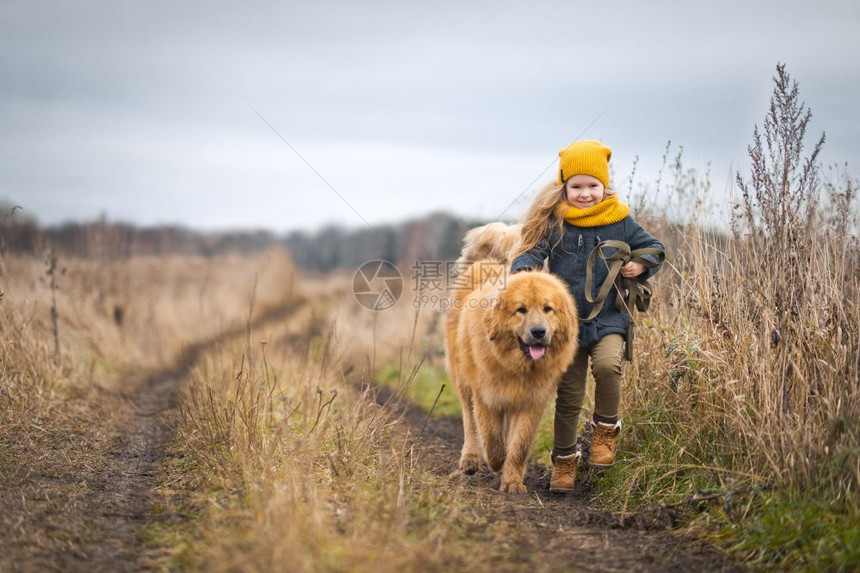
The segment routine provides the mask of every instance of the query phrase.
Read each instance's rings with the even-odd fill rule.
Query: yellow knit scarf
[[[563,199],[557,207],[557,214],[573,225],[580,227],[593,227],[611,224],[620,221],[629,215],[630,210],[628,205],[619,201],[617,196],[612,196],[587,209],[581,209],[572,205]]]

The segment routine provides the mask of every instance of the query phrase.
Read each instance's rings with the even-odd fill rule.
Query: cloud
[[[140,222],[178,221],[205,226],[315,227],[328,220],[349,221],[350,212],[306,197],[321,183],[256,116],[256,109],[343,191],[374,221],[393,220],[434,206],[487,217],[505,194],[516,196],[560,149],[600,115],[584,136],[602,138],[617,150],[616,173],[627,173],[638,154],[643,175],[656,172],[667,139],[684,146],[694,164],[713,163],[716,180],[743,161],[754,123],[764,118],[776,61],[786,61],[814,115],[812,130],[828,132],[827,159],[857,160],[860,122],[849,107],[860,95],[860,70],[852,43],[860,25],[857,6],[849,2],[830,2],[825,9],[802,3],[641,4],[586,6],[561,2],[408,5],[388,2],[208,4],[95,3],[51,6],[20,2],[5,7],[0,33],[0,152],[10,160],[0,171],[0,195],[31,204],[43,221],[90,217],[102,212]]]

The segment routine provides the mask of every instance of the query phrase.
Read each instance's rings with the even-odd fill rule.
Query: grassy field
[[[282,251],[246,257],[107,258],[96,260],[34,259],[0,252],[0,520],[0,569],[333,570],[548,570],[600,563],[603,570],[733,568],[739,563],[767,569],[860,570],[860,253],[853,181],[847,177],[824,178],[796,145],[786,152],[785,143],[804,136],[808,119],[788,79],[777,75],[774,107],[751,146],[751,177],[739,177],[737,209],[720,233],[703,223],[711,191],[707,176],[684,168],[680,151],[655,184],[641,186],[634,216],[670,249],[649,314],[637,316],[636,362],[626,365],[619,463],[603,473],[581,472],[582,484],[572,498],[554,498],[545,491],[553,412],[548,405],[529,471],[529,495],[514,499],[499,495],[489,473],[469,479],[448,475],[457,465],[459,403],[445,372],[439,312],[411,307],[408,292],[396,307],[375,314],[358,306],[350,293],[351,273],[302,277]],[[141,427],[159,437],[131,451],[126,445]],[[153,412],[151,398],[164,387],[171,398]],[[148,460],[138,467],[123,462],[129,451]],[[732,557],[700,545],[704,538]]]

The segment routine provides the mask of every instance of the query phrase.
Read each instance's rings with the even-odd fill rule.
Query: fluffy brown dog
[[[458,288],[453,291],[446,317],[446,359],[448,370],[462,401],[464,440],[459,469],[470,475],[480,469],[481,453],[493,471],[501,473],[500,491],[521,493],[527,491],[523,481],[527,459],[545,406],[556,390],[561,375],[573,360],[578,343],[578,325],[575,304],[564,281],[544,271],[528,271],[506,276],[508,253],[495,257],[496,261],[468,261],[471,252],[486,253],[486,242],[501,232],[509,240],[510,232],[502,227],[489,230],[485,227],[470,231],[460,263],[472,263],[460,273]]]

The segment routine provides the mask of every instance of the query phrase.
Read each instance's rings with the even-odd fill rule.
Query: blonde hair
[[[537,193],[523,218],[523,226],[521,232],[521,242],[516,257],[532,249],[545,237],[548,241],[554,229],[558,231],[556,242],[549,248],[554,248],[561,240],[562,236],[563,218],[557,212],[559,203],[566,200],[565,184],[559,184],[554,181],[545,186]],[[617,191],[606,186],[602,200],[617,195]]]

